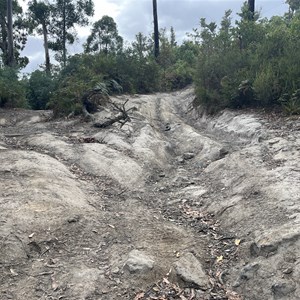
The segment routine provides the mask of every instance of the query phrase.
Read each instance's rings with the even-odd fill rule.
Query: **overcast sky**
[[[158,7],[159,28],[169,28],[173,26],[175,30],[177,38],[183,40],[187,32],[191,32],[193,28],[198,27],[200,18],[204,17],[209,21],[215,21],[219,23],[226,9],[231,9],[233,12],[232,16],[235,17],[240,8],[244,0],[157,0]],[[118,26],[119,33],[126,41],[132,41],[138,32],[142,32],[146,35],[150,34],[152,30],[152,0],[94,0],[95,6],[95,14],[91,21],[97,21],[104,15],[108,15],[114,18]],[[28,72],[38,68],[39,64],[44,62],[43,44],[40,37],[30,37],[23,54],[30,58],[30,65],[24,70]],[[285,4],[285,0],[256,0],[256,10],[261,11],[261,17],[270,17],[274,15],[281,15],[288,10],[288,6]],[[90,32],[90,27],[78,28],[78,41],[73,45],[68,47],[68,50],[73,53],[82,51],[82,44],[86,39]],[[28,1],[20,1],[25,8]]]

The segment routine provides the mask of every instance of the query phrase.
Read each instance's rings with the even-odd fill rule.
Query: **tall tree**
[[[153,11],[154,29],[154,55],[157,59],[159,55],[159,35],[158,22],[157,5],[157,0],[153,0]]]
[[[37,2],[37,0],[33,0],[32,2],[29,2],[29,15],[31,22],[32,29],[34,29],[38,34],[42,34],[43,36],[44,43],[45,59],[45,65],[46,71],[49,75],[51,66],[50,63],[49,47],[48,42],[48,28],[50,25],[51,7],[50,5],[45,3],[46,2]]]
[[[15,63],[14,55],[13,38],[13,29],[12,4],[12,0],[7,0],[7,27],[8,45],[8,51],[7,62],[9,66],[13,67]]]
[[[286,0],[286,2],[289,6],[290,10],[292,14],[296,11],[300,9],[300,0]]]
[[[111,17],[107,16],[103,16],[100,20],[94,23],[90,36],[87,38],[87,42],[84,46],[86,52],[105,52],[103,53],[115,52],[121,50],[123,46],[123,38],[118,34],[117,25]]]
[[[254,20],[255,6],[255,0],[248,0],[249,11],[251,15],[250,16],[251,20]]]
[[[20,57],[20,53],[23,49],[26,43],[27,39],[27,24],[23,16],[22,8],[18,4],[17,0],[0,0],[0,53],[0,59],[4,65],[8,66],[15,63],[23,67],[28,63],[28,59],[25,56],[24,58]],[[10,43],[13,39],[13,44]],[[9,10],[9,16],[7,15]]]
[[[137,56],[138,60],[140,61],[146,57],[149,53],[149,51],[151,51],[152,46],[149,46],[149,42],[146,36],[142,35],[144,34],[140,32],[136,35],[136,38],[134,42],[132,42],[132,49],[133,53]]]
[[[176,38],[175,30],[174,30],[173,26],[171,26],[170,31],[170,43],[172,47],[175,47],[177,45]]]
[[[54,37],[54,41],[49,44],[49,48],[52,49],[60,54],[55,57],[59,60],[62,61],[64,66],[66,65],[67,53],[67,44],[73,44],[75,40],[76,36],[75,25],[79,25],[83,26],[88,24],[88,18],[94,14],[94,5],[93,0],[55,0],[53,7],[53,17],[51,22],[51,26],[50,33]]]

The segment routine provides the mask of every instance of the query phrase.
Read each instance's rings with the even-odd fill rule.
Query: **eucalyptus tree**
[[[48,3],[41,1],[34,0],[30,2],[29,3],[28,9],[29,13],[30,25],[31,30],[35,30],[37,34],[42,35],[43,35],[44,44],[45,58],[45,62],[46,72],[50,74],[50,61],[49,48],[48,41],[49,29],[51,22],[51,12],[52,6]]]
[[[88,25],[89,21],[89,17],[93,16],[94,12],[94,4],[92,0],[54,0],[52,8],[52,15],[50,33],[53,39],[49,43],[49,48],[57,52],[56,59],[62,62],[64,66],[66,65],[67,55],[67,44],[74,44],[76,37],[76,33],[75,26],[77,25],[81,26]]]
[[[17,0],[0,0],[0,47],[1,55],[0,53],[1,60],[3,65],[7,66],[11,66],[15,63],[19,66],[24,66],[28,63],[28,59],[25,56],[24,58],[20,57],[20,52],[24,49],[27,39],[27,24],[24,18],[22,9]]]
[[[9,66],[13,67],[15,63],[14,55],[13,38],[13,25],[12,6],[12,0],[7,0],[7,25],[8,47],[8,51],[7,62]]]
[[[155,58],[158,58],[159,54],[159,35],[158,22],[157,5],[157,0],[153,0],[153,12],[154,30],[154,54]]]
[[[173,47],[177,46],[176,37],[175,31],[173,27],[174,26],[171,26],[170,31],[170,43],[172,47]]]
[[[131,42],[133,43],[131,44],[133,53],[135,54],[139,61],[147,57],[151,48],[148,38],[140,32],[135,36],[135,41]]]
[[[101,19],[94,23],[90,35],[88,36],[86,44],[84,46],[86,53],[93,52],[102,52],[106,54],[110,53],[114,53],[122,50],[123,44],[123,39],[118,33],[117,25],[114,20],[114,19],[106,15],[101,18]]]
[[[249,7],[250,17],[253,21],[254,20],[255,6],[255,0],[248,0],[248,5]]]
[[[290,10],[292,14],[296,11],[300,9],[300,0],[286,0],[286,2],[289,6]]]

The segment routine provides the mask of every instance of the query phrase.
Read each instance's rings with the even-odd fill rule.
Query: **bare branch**
[[[105,121],[106,122],[98,123],[94,123],[94,125],[92,126],[99,128],[104,128],[108,127],[117,122],[121,124],[121,129],[126,123],[131,121],[131,119],[128,114],[128,112],[134,109],[134,107],[130,108],[131,109],[126,110],[125,106],[129,99],[127,99],[122,105],[121,107],[112,101],[109,101],[109,102],[116,110],[120,112],[116,117]]]

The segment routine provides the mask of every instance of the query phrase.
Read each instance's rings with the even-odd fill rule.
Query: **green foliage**
[[[31,74],[27,86],[27,96],[28,102],[31,108],[34,109],[40,110],[41,109],[46,109],[48,103],[51,97],[53,92],[55,91],[57,83],[55,79],[50,75],[49,75],[43,71],[37,70]]]
[[[63,62],[64,66],[66,65],[67,55],[67,50],[66,48],[67,44],[74,44],[76,36],[76,31],[74,31],[75,26],[79,25],[83,26],[88,24],[88,18],[94,14],[94,4],[92,0],[55,0],[51,7],[51,26],[48,32],[52,35],[52,39],[49,43],[49,48],[55,51],[57,60]]]
[[[49,44],[48,40],[49,36],[48,31],[51,24],[51,17],[52,7],[49,3],[41,2],[36,1],[38,0],[34,0],[29,2],[28,10],[27,14],[29,19],[29,24],[30,32],[35,32],[39,35],[43,35],[45,54],[45,62],[46,71],[49,75],[50,73],[51,66],[50,63]]]
[[[18,79],[18,75],[16,69],[5,67],[7,68],[0,68],[0,107],[27,107],[27,104],[25,96],[25,86],[23,82]]]
[[[86,53],[95,52],[102,52],[106,53],[112,52],[121,51],[123,46],[123,38],[118,34],[117,25],[111,17],[107,16],[103,16],[100,20],[94,23],[90,36],[87,38],[87,42],[84,46]]]
[[[297,90],[293,92],[291,96],[290,96],[287,94],[283,94],[279,100],[283,107],[286,114],[287,113],[289,115],[295,115],[300,114],[300,89],[297,89]]]
[[[131,49],[132,53],[136,59],[141,60],[148,56],[150,52],[152,47],[151,42],[149,39],[140,32],[136,35],[136,39],[131,45]]]
[[[257,97],[260,101],[260,104],[266,106],[274,104],[279,97],[281,90],[279,79],[276,75],[276,72],[272,66],[272,64],[261,69],[257,74],[254,80],[253,87]]]
[[[122,86],[117,82],[115,80],[111,79],[112,80],[107,80],[102,82],[98,82],[93,89],[93,91],[97,91],[98,92],[102,95],[106,97],[107,97],[112,93],[121,93],[123,90]]]
[[[160,52],[159,56],[157,60],[160,68],[160,90],[165,91],[170,91],[182,88],[192,83],[194,72],[194,67],[196,63],[196,59],[199,51],[199,47],[191,42],[185,41],[182,45],[178,46],[176,42],[174,29],[171,27],[169,35],[166,29],[162,29],[160,33]]]
[[[284,1],[289,5],[290,8],[293,12],[299,10],[300,8],[300,1],[298,0],[288,0]]]
[[[33,0],[28,3],[28,10],[29,10],[28,14],[30,21],[29,25],[31,30],[36,29],[38,34],[42,34],[43,32],[39,26],[45,24],[45,25],[49,25],[50,23],[50,19],[52,6],[51,5],[44,2],[38,2],[37,0]]]
[[[240,14],[240,18],[233,27],[230,21],[230,11],[226,12],[220,27],[217,32],[213,23],[207,24],[203,18],[201,22],[201,29],[194,31],[194,39],[198,41],[200,49],[195,76],[197,96],[195,104],[204,106],[210,111],[217,111],[226,107],[245,107],[268,106],[282,104],[285,110],[294,113],[298,113],[298,96],[294,95],[283,101],[279,101],[284,94],[298,90],[300,86],[300,52],[296,49],[300,49],[300,16],[296,13],[292,18],[274,17],[269,20],[265,19],[260,20],[257,13],[251,17],[247,3],[245,3]]]
[[[65,79],[54,93],[51,100],[48,104],[48,108],[52,109],[55,116],[59,116],[68,115],[75,112],[77,114],[79,113],[83,103],[82,98],[84,94],[90,87],[89,85],[73,77],[70,77]]]
[[[69,60],[67,65],[65,69],[63,69],[57,80],[59,81],[57,88],[52,95],[50,100],[47,105],[48,108],[52,109],[55,116],[67,115],[71,113],[80,113],[81,108],[83,103],[83,95],[88,91],[94,88],[97,83],[101,82],[103,78],[102,74],[95,74],[93,69],[89,68],[93,63],[93,61],[89,61],[89,64],[87,64],[88,60],[86,55],[75,55]]]

